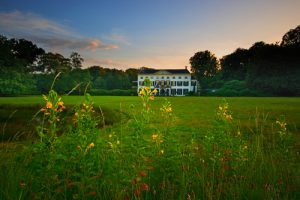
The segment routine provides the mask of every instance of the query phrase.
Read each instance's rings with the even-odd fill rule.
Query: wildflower
[[[134,189],[134,195],[136,196],[140,196],[141,192],[140,189],[136,189],[135,191]]]
[[[143,170],[138,173],[138,174],[140,177],[144,177],[147,176],[147,171],[145,170]]]
[[[78,145],[76,148],[76,149],[81,150],[82,150],[81,146]]]
[[[89,146],[89,148],[93,148],[94,147],[94,143],[91,143]]]
[[[45,112],[47,110],[45,108],[41,108],[40,110],[41,112]]]
[[[150,97],[150,100],[154,100],[154,96],[152,94]]]
[[[55,108],[54,111],[55,112],[59,111]]]
[[[52,103],[48,101],[46,104],[46,108],[51,109],[52,107]]]
[[[64,104],[64,102],[63,101],[59,101],[58,103],[59,104],[57,105],[62,107]]]
[[[147,162],[152,162],[152,160],[150,158],[146,157],[144,157],[144,161]]]
[[[112,134],[109,134],[109,138],[113,137],[112,136]]]
[[[117,139],[116,144],[119,145],[120,143],[119,139],[118,141]]]
[[[151,89],[149,87],[145,87],[145,89],[147,92]]]
[[[159,90],[155,89],[151,92],[153,93],[157,93],[158,91]]]
[[[156,140],[158,138],[158,134],[153,134],[152,137],[153,140]]]
[[[110,142],[108,142],[109,146],[109,148],[113,148],[113,144]]]
[[[150,170],[154,170],[154,167],[152,166],[147,166],[147,169]]]
[[[139,92],[140,96],[144,96],[145,94],[145,93],[144,89],[143,89]]]
[[[141,191],[147,191],[147,193],[150,189],[149,185],[145,183],[141,183],[140,187]]]
[[[166,108],[166,112],[170,113],[171,111],[172,113],[172,109],[173,108],[170,107]]]
[[[159,153],[164,154],[164,150],[163,149],[159,151],[161,152]]]
[[[25,185],[25,184],[24,180],[21,180],[20,185],[21,189],[24,189]]]

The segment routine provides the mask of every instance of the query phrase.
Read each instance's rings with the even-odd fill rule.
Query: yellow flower
[[[119,145],[120,143],[119,139],[118,141],[117,139],[116,144]]]
[[[153,141],[154,140],[158,138],[158,134],[153,134],[152,137]]]
[[[48,101],[46,104],[46,108],[51,109],[52,107],[52,103]]]
[[[109,134],[109,138],[113,137],[112,136],[112,134]]]
[[[149,87],[145,87],[145,89],[147,92],[151,89]]]
[[[172,108],[170,107],[169,106],[166,110],[166,112],[170,113],[171,111],[172,113]]]
[[[219,108],[219,110],[222,110],[223,109],[220,105]]]
[[[142,96],[146,95],[145,94],[145,93],[144,89],[140,89],[142,90],[138,93]]]
[[[164,154],[164,150],[163,149],[159,151],[161,152],[159,153]]]
[[[157,93],[158,91],[159,90],[155,89],[151,92],[153,93]]]
[[[94,147],[94,143],[91,143],[89,146],[89,148],[93,148]]]
[[[113,144],[110,142],[108,142],[110,148],[113,148]]]

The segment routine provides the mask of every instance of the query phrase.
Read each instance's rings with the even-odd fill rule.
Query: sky
[[[48,51],[59,53],[67,57],[74,51],[79,53],[85,60],[83,64],[86,67],[96,65],[104,67],[123,69],[144,67],[159,68],[174,68],[182,69],[186,66],[190,66],[189,60],[196,52],[208,50],[220,58],[233,52],[238,48],[250,48],[255,42],[262,41],[269,43],[280,42],[284,34],[291,29],[300,25],[300,0],[294,0],[105,0],[74,0],[70,1],[54,0],[48,1],[44,0],[0,0],[0,34],[10,38],[23,38],[31,41]]]

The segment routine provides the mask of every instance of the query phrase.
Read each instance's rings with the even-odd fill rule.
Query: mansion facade
[[[184,96],[192,92],[193,93],[197,93],[199,86],[198,82],[197,81],[192,79],[191,73],[185,68],[186,69],[144,69],[140,70],[138,74],[137,87],[137,92],[139,92],[141,88],[145,86],[144,81],[145,79],[149,79],[151,83],[151,89],[157,89],[157,92],[158,91],[156,95],[163,96]]]

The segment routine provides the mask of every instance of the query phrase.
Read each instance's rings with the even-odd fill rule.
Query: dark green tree
[[[300,25],[298,26],[294,29],[289,30],[283,37],[282,39],[281,46],[285,46],[296,45],[300,46]]]
[[[82,68],[82,62],[84,62],[84,60],[79,53],[76,52],[72,52],[70,56],[70,61],[72,69],[78,69]]]
[[[224,80],[245,80],[247,73],[247,68],[249,60],[249,53],[247,49],[243,49],[239,48],[235,50],[237,51],[223,57],[220,61],[222,71],[222,75]]]
[[[214,54],[213,54],[209,51],[205,50],[207,51],[198,52],[194,54],[194,56],[189,59],[191,66],[191,70],[196,78],[200,83],[202,90],[204,90],[210,87],[212,82],[215,82],[215,77],[218,71],[218,61]]]
[[[72,69],[71,68],[70,60],[66,58],[60,54],[56,53],[52,53],[50,52],[41,56],[37,63],[35,67],[35,71],[51,74],[56,74],[59,72],[68,72]]]

